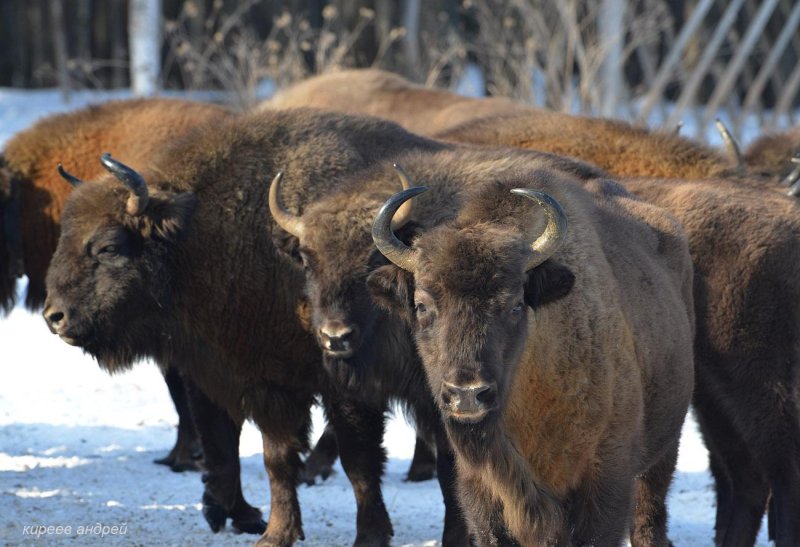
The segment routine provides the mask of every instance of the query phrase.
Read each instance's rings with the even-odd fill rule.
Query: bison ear
[[[524,299],[526,304],[533,309],[561,299],[569,293],[574,285],[575,279],[573,272],[566,267],[551,260],[547,260],[532,270],[526,272],[527,278],[524,289]]]
[[[272,236],[273,243],[280,253],[284,254],[292,263],[301,266],[302,264],[302,260],[299,251],[299,239],[295,236],[282,229],[273,229]]]
[[[185,231],[196,206],[196,196],[190,192],[186,192],[163,198],[152,197],[146,211],[147,220],[152,232],[155,236],[165,240],[175,240]]]
[[[367,287],[373,299],[377,305],[390,313],[397,315],[408,324],[412,324],[413,296],[414,290],[413,275],[409,272],[392,264],[379,267],[370,274],[367,279]]]

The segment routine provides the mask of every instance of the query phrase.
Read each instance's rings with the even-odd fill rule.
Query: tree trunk
[[[129,7],[129,40],[131,81],[134,94],[138,96],[151,96],[157,92],[160,67],[161,21],[161,0],[130,0]]]
[[[67,68],[67,44],[65,30],[63,8],[61,0],[49,0],[51,28],[53,40],[53,46],[58,84],[61,91],[62,97],[66,103],[69,99],[69,93],[70,89],[69,76]]]

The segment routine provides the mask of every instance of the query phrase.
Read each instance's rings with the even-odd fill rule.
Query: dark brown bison
[[[455,218],[417,235],[410,246],[397,239],[389,222],[397,207],[423,189],[415,188],[392,197],[376,218],[373,230],[376,245],[393,264],[373,271],[368,281],[375,298],[387,309],[405,318],[414,334],[431,389],[446,420],[446,426],[456,452],[460,495],[479,545],[518,543],[524,545],[620,545],[634,513],[633,545],[667,545],[664,499],[674,469],[680,432],[692,392],[692,269],[684,234],[670,214],[630,197],[619,185],[605,181],[585,182],[588,192],[563,173],[541,169],[528,176],[513,176],[472,188]],[[534,214],[532,200],[543,207],[545,214]]]
[[[268,180],[281,168],[286,174],[282,199],[292,209],[330,190],[345,175],[408,148],[436,148],[437,144],[411,135],[389,122],[298,110],[240,117],[209,125],[167,149],[139,173],[105,155],[103,162],[110,174],[74,190],[63,212],[61,237],[47,278],[48,302],[44,314],[52,330],[69,343],[80,345],[109,370],[123,369],[143,355],[174,363],[177,369],[237,420],[252,416],[264,436],[264,457],[272,491],[269,523],[261,543],[287,545],[303,537],[296,487],[302,463],[298,454],[307,448],[310,406],[321,393],[335,428],[343,465],[353,486],[358,506],[356,544],[385,544],[393,532],[379,488],[384,459],[369,457],[380,450],[381,437],[370,434],[384,417],[343,392],[329,388],[316,342],[305,328],[304,276],[276,250],[267,204]]]
[[[716,529],[717,544],[744,545],[753,544],[764,508],[763,498],[773,490],[772,534],[781,545],[800,544],[795,508],[800,505],[800,457],[796,441],[800,436],[797,331],[797,300],[766,288],[787,286],[787,293],[794,293],[793,254],[782,258],[778,250],[797,245],[797,209],[779,197],[763,197],[740,186],[771,187],[785,193],[775,177],[764,176],[754,162],[755,152],[745,153],[746,170],[720,152],[669,132],[653,132],[621,122],[580,117],[532,109],[512,115],[477,116],[472,121],[462,119],[448,129],[431,125],[429,130],[444,139],[483,145],[520,147],[572,156],[598,165],[619,176],[695,179],[709,188],[703,198],[664,199],[662,194],[649,191],[640,195],[670,209],[677,217],[704,215],[718,229],[694,232],[697,222],[686,225],[696,272],[695,296],[698,333],[696,344],[697,384],[694,403],[707,446],[718,495]],[[406,85],[407,103],[374,114],[394,120],[412,115],[424,95],[412,96],[413,86]],[[758,282],[739,282],[716,272],[751,272],[759,249],[764,250],[763,263],[768,270],[758,272]],[[350,109],[385,102],[382,98],[372,103],[353,79],[351,86],[341,88],[339,95],[346,103],[345,91],[349,89],[358,100],[350,103]],[[750,205],[763,200],[773,205],[768,215]],[[738,194],[733,211],[724,196],[735,190]],[[622,181],[638,194],[644,182]],[[741,245],[750,252],[721,252]],[[789,269],[771,266],[785,259]],[[697,209],[699,203],[707,208],[703,213]]]
[[[69,113],[50,116],[14,136],[6,145],[0,164],[0,184],[14,194],[2,207],[2,251],[0,297],[5,308],[10,309],[14,302],[16,277],[26,273],[29,279],[25,305],[32,310],[41,308],[45,295],[45,274],[58,240],[60,218],[64,203],[73,187],[56,172],[58,162],[65,162],[75,173],[87,178],[95,178],[104,172],[96,158],[108,147],[114,149],[121,159],[135,166],[143,165],[168,142],[181,138],[201,124],[230,117],[232,113],[220,106],[177,100],[155,99],[114,101]],[[207,470],[204,512],[213,530],[217,532],[229,516],[238,530],[261,534],[265,526],[258,510],[248,505],[242,495],[239,480],[238,433],[241,424],[235,424],[196,389],[189,389],[192,394],[191,407],[210,418],[198,425],[209,448],[205,464]],[[179,417],[177,442],[167,456],[155,461],[167,465],[176,471],[197,468],[200,445],[183,380],[174,368],[163,365],[165,379]]]
[[[710,465],[717,487],[716,540],[721,545],[752,545],[759,527],[766,496],[772,491],[772,534],[780,545],[796,545],[800,540],[794,509],[800,504],[800,449],[796,443],[800,435],[800,385],[797,374],[800,363],[797,334],[800,323],[796,302],[780,291],[771,291],[768,287],[786,287],[786,295],[795,291],[792,270],[795,257],[782,251],[796,246],[799,239],[797,202],[757,190],[768,185],[785,192],[772,181],[753,175],[720,171],[717,178],[698,177],[695,169],[689,168],[684,154],[675,154],[670,166],[670,154],[679,146],[691,146],[692,142],[663,133],[650,137],[645,131],[629,141],[604,136],[602,123],[586,118],[574,122],[586,130],[572,145],[563,140],[571,119],[561,114],[562,123],[545,132],[546,124],[532,129],[523,117],[516,119],[480,120],[447,133],[447,137],[457,140],[467,133],[466,141],[475,143],[483,130],[487,143],[564,153],[592,162],[599,161],[614,174],[633,176],[654,174],[617,151],[628,146],[642,150],[642,156],[658,162],[672,178],[694,179],[710,193],[718,192],[713,198],[686,196],[681,200],[666,197],[653,189],[660,179],[650,182],[625,179],[621,182],[642,198],[667,208],[683,221],[685,215],[703,216],[719,230],[699,230],[698,222],[685,224],[696,271],[695,296],[698,331],[695,351],[697,379],[694,403],[702,433],[710,452]],[[752,283],[714,274],[721,271],[751,272],[757,263],[753,256],[764,256],[764,269]],[[736,191],[740,196],[733,211],[725,198]],[[747,242],[751,252],[729,253],[723,251],[733,245],[738,251]],[[695,158],[705,155],[709,149],[696,144]],[[755,207],[756,203],[772,203],[769,213]],[[714,162],[699,162],[703,171],[713,172],[710,167]],[[780,450],[775,448],[775,439],[782,439]],[[777,385],[780,392],[788,395],[775,397]],[[785,322],[786,330],[774,327]],[[587,139],[596,144],[583,147]],[[514,127],[522,134],[514,138]]]

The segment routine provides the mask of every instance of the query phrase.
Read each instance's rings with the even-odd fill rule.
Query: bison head
[[[304,271],[306,279],[305,290],[311,309],[311,327],[323,352],[325,366],[330,376],[337,380],[340,385],[353,388],[363,385],[364,377],[382,350],[377,344],[387,342],[385,332],[378,333],[384,326],[385,312],[374,305],[366,286],[366,279],[373,270],[389,263],[375,248],[370,236],[370,228],[375,213],[386,198],[386,193],[348,192],[335,193],[309,205],[301,216],[293,215],[281,205],[280,192],[281,174],[274,178],[270,189],[269,206],[274,220],[284,231],[276,230],[276,246],[291,258],[295,265]],[[412,228],[407,225],[411,210],[405,206],[391,221],[396,230]],[[408,187],[407,176],[398,168],[403,187]]]
[[[49,269],[46,281],[48,295],[43,314],[51,330],[69,344],[80,346],[97,358],[101,365],[111,371],[128,366],[138,357],[155,355],[165,336],[164,317],[170,311],[175,258],[174,244],[186,229],[195,204],[192,193],[173,193],[159,190],[151,191],[139,173],[104,154],[101,162],[111,175],[94,182],[80,184],[79,180],[60,169],[64,177],[77,186],[66,203],[62,218],[60,239]]]
[[[524,348],[528,331],[529,309],[535,309],[564,296],[571,290],[574,280],[573,272],[549,259],[562,243],[566,227],[566,218],[558,203],[546,193],[517,188],[513,192],[538,203],[548,216],[546,228],[520,229],[517,225],[489,222],[443,224],[420,235],[409,248],[395,237],[389,221],[397,208],[425,188],[412,188],[396,195],[386,202],[374,222],[373,237],[378,248],[392,263],[373,272],[368,281],[373,296],[384,307],[404,316],[413,326],[417,345],[431,389],[443,414],[452,427],[484,432],[498,416],[507,398],[516,365]]]

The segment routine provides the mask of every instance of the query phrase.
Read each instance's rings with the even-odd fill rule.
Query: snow
[[[158,369],[150,362],[141,363],[128,373],[110,376],[100,370],[93,360],[50,334],[40,316],[17,308],[0,325],[3,370],[0,393],[0,545],[91,544],[101,541],[117,544],[150,545],[250,545],[256,537],[233,534],[229,529],[212,536],[200,512],[201,484],[197,473],[177,474],[151,462],[173,446],[177,418]],[[400,419],[391,420],[385,441],[390,458],[384,481],[384,496],[395,529],[395,545],[436,545],[440,535],[444,509],[437,482],[406,483],[402,480],[413,452],[414,432]],[[714,494],[705,451],[692,418],[684,426],[678,469],[669,496],[670,536],[676,545],[713,546]],[[322,484],[299,489],[307,545],[350,545],[355,535],[355,502],[348,482],[338,463],[335,474]],[[42,116],[81,107],[90,102],[130,96],[128,91],[98,93],[75,92],[69,105],[62,104],[57,91],[0,90],[0,146],[9,137]],[[241,440],[242,480],[245,498],[267,511],[269,488],[260,455],[262,445],[256,428],[246,423]],[[758,546],[767,546],[765,523],[758,538]],[[315,436],[321,432],[321,417],[315,412]]]

